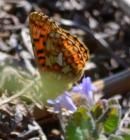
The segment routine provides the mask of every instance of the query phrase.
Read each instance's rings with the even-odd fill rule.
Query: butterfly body
[[[81,77],[84,70],[85,65],[88,60],[89,56],[89,52],[87,48],[79,39],[60,27],[50,18],[44,14],[40,12],[34,12],[30,14],[29,19],[29,24],[30,32],[32,40],[33,48],[39,70],[43,74],[44,80],[49,83],[47,85],[52,84],[54,82],[58,83],[56,84],[60,84],[62,83],[61,89],[63,89],[71,83],[72,84],[78,80]]]

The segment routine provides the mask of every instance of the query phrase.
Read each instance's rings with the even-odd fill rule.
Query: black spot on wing
[[[40,54],[44,52],[44,50],[42,49],[38,49],[37,52],[37,54]]]
[[[45,36],[46,35],[40,34],[40,38],[44,38]]]
[[[43,42],[43,46],[46,46],[46,42]]]
[[[38,42],[39,40],[39,38],[33,38],[34,43],[35,42]]]
[[[36,58],[40,59],[38,60],[45,59],[45,56],[39,56]]]

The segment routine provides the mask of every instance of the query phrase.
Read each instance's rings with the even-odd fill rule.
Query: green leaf
[[[23,86],[25,82],[24,77],[22,77],[22,74],[21,76],[18,70],[13,68],[14,67],[7,66],[6,67],[0,70],[0,80],[1,78],[0,83],[0,90],[4,91],[5,90],[9,93],[15,93],[23,88]]]
[[[125,139],[123,140],[130,140],[130,133],[126,132],[122,132],[121,136]]]
[[[108,140],[106,136],[102,134],[100,134],[98,139],[96,140]]]
[[[119,103],[118,99],[114,98],[112,98],[108,100],[108,105],[111,106],[115,105],[119,105]]]
[[[68,124],[66,128],[66,140],[91,140],[98,137],[98,133],[95,127],[95,124],[92,117],[89,113],[85,108],[79,108],[73,115],[72,119],[68,122]]]
[[[104,121],[103,122],[104,131],[108,134],[113,133],[115,130],[116,132],[116,130],[118,127],[120,120],[121,116],[120,111],[120,107],[118,106],[112,106],[114,107],[110,107],[106,113],[104,117],[105,117]]]
[[[112,135],[110,135],[108,139],[109,140],[125,140],[122,136]]]
[[[105,109],[109,108],[107,106],[107,101],[105,100],[100,100],[93,106],[92,110],[92,114],[94,118],[94,119],[98,119],[105,111]]]
[[[66,129],[66,140],[84,140],[83,134],[82,133],[80,127],[76,126],[76,124],[72,121],[70,122],[69,123]]]

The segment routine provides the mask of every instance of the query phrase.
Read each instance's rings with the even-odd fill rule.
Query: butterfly
[[[85,65],[89,58],[89,51],[87,47],[75,36],[72,35],[68,32],[59,26],[53,19],[48,17],[48,16],[41,12],[32,12],[29,16],[29,26],[32,43],[34,53],[37,65],[40,72],[42,76],[44,87],[46,91],[49,95],[52,94],[57,94],[61,93],[65,90],[70,88],[76,82],[80,79],[84,71]]]

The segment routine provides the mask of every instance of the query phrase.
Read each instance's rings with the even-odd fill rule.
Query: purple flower
[[[70,92],[71,93],[67,92],[66,92],[60,96],[59,96],[54,100],[50,100],[46,101],[49,102],[47,103],[54,106],[54,110],[56,113],[60,112],[64,107],[67,110],[72,111],[70,112],[75,112],[77,108],[73,101],[71,97],[72,97],[72,93],[73,94],[79,93],[84,95],[85,99],[87,99],[87,101],[90,106],[94,103],[93,96],[93,92],[96,88],[92,85],[92,82],[90,77],[85,77],[87,78],[83,78],[82,83],[78,84],[79,85],[74,86]]]
[[[54,100],[48,100],[48,103],[54,106],[54,110],[57,114],[62,108],[64,108],[72,112],[76,111],[77,108],[73,102],[69,93],[67,92],[66,91],[63,95],[59,96]]]
[[[73,87],[71,92],[76,94],[77,93],[84,94],[86,97],[89,104],[92,105],[94,101],[93,96],[93,91],[97,90],[96,89],[92,84],[91,78],[89,77],[85,77],[87,78],[83,78],[82,83],[79,84]]]

